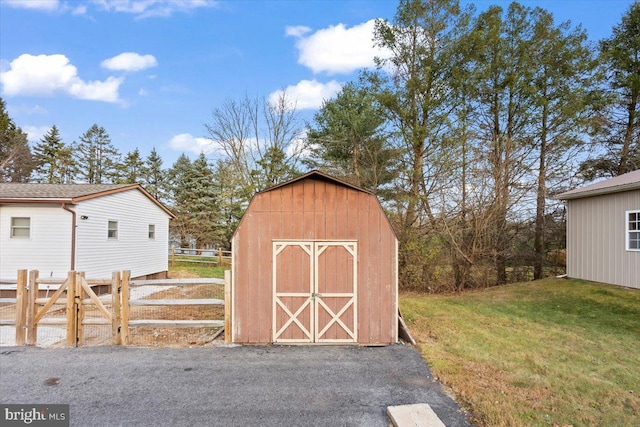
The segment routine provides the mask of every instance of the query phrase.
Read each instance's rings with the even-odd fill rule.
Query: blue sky
[[[0,0],[0,92],[14,121],[36,142],[54,124],[59,128],[64,142],[72,143],[94,123],[104,127],[115,145],[123,154],[138,147],[144,157],[155,147],[169,167],[183,151],[193,157],[208,146],[204,124],[209,121],[212,110],[228,98],[269,97],[286,87],[287,96],[296,101],[302,119],[310,119],[323,100],[332,96],[346,82],[355,78],[359,69],[373,66],[375,51],[371,45],[371,30],[375,18],[393,19],[398,1],[379,0],[273,1],[144,0]],[[582,23],[592,41],[608,37],[633,0],[533,0],[520,2],[528,6],[540,6],[552,12],[557,22],[569,20],[575,25]],[[508,1],[474,1],[480,12],[493,3],[508,6]]]

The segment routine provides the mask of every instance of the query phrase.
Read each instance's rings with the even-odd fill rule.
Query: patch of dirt
[[[169,271],[168,274],[169,279],[173,279],[192,278],[197,278],[201,277],[198,274],[184,270],[179,270],[175,271]]]
[[[138,327],[130,329],[131,344],[139,346],[162,347],[177,347],[200,346],[212,344],[220,328],[206,327],[155,328],[149,327]],[[224,320],[224,305],[181,305],[179,306],[132,306],[130,310],[130,319],[165,320]],[[224,299],[224,286],[218,285],[186,285],[168,288],[145,297],[142,299],[173,299],[177,300],[202,299]],[[223,339],[218,336],[216,341],[221,343]]]

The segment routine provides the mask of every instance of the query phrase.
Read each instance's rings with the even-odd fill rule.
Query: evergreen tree
[[[154,147],[149,155],[146,159],[143,167],[144,173],[143,180],[145,189],[157,199],[162,201],[166,201],[166,185],[167,187],[166,178],[166,172],[162,167],[163,161]]]
[[[569,21],[555,26],[552,15],[543,9],[535,8],[531,18],[534,23],[534,29],[532,49],[536,60],[532,85],[534,87],[532,112],[534,119],[532,124],[534,129],[534,151],[537,155],[537,188],[534,242],[534,279],[542,279],[546,248],[546,239],[547,229],[545,221],[549,216],[547,211],[548,187],[563,177],[577,150],[583,147],[583,138],[587,133],[590,116],[590,89],[593,85],[595,62],[586,43],[586,32],[580,28],[571,31]]]
[[[600,59],[607,80],[606,84],[611,101],[605,110],[603,117],[603,124],[598,136],[604,153],[583,163],[581,170],[586,179],[590,180],[599,177],[620,175],[640,168],[640,1],[635,1],[623,17],[621,23],[614,27],[612,37],[600,41]]]
[[[437,190],[448,184],[454,164],[449,156],[453,147],[453,139],[447,135],[454,98],[449,82],[456,65],[452,59],[458,46],[459,32],[466,27],[467,13],[462,12],[457,0],[400,0],[393,23],[379,20],[375,23],[374,44],[391,52],[389,57],[375,60],[382,71],[370,76],[370,82],[378,91],[377,99],[398,136],[401,169],[394,190],[395,219],[400,245],[399,262],[400,266],[399,277],[401,283],[411,286],[418,284],[427,288],[435,278],[434,260],[428,255],[434,253],[428,246],[434,241],[439,220],[434,213],[434,204],[441,202]]]
[[[74,145],[78,175],[80,181],[92,184],[99,184],[112,182],[117,182],[118,178],[118,170],[117,166],[120,160],[120,155],[118,150],[112,145],[110,137],[104,128],[94,124],[80,137],[80,142]]]
[[[183,153],[178,158],[171,168],[167,172],[168,184],[169,190],[168,194],[169,200],[169,205],[176,218],[170,224],[170,229],[172,234],[179,239],[182,247],[190,246],[190,239],[189,214],[190,210],[188,193],[189,181],[189,176],[192,165],[190,159]]]
[[[215,244],[220,244],[221,238],[223,232],[213,178],[213,173],[204,153],[201,153],[196,160],[192,163],[191,168],[187,174],[187,195],[188,210],[187,210],[189,229],[189,233],[198,248],[210,247]]]
[[[480,121],[476,124],[480,158],[485,160],[480,166],[487,180],[488,188],[492,196],[487,214],[492,218],[488,235],[488,251],[493,258],[497,284],[507,284],[507,258],[510,253],[510,245],[513,235],[509,221],[513,206],[527,194],[521,183],[526,179],[527,168],[527,156],[530,150],[531,128],[534,118],[531,111],[536,90],[533,84],[537,59],[533,54],[534,28],[531,16],[531,10],[517,3],[511,3],[505,14],[501,7],[493,6],[477,17],[469,42],[472,54],[470,72],[473,90],[473,107],[477,112]]]
[[[215,243],[221,247],[226,249],[230,249],[231,238],[247,206],[250,195],[245,195],[246,186],[243,182],[241,174],[235,169],[230,161],[226,160],[220,160],[214,165],[212,178],[217,201],[217,209],[219,216],[219,234],[216,236],[221,240]]]
[[[324,102],[322,107],[314,117],[314,125],[308,129],[308,147],[314,157],[307,162],[313,167],[318,167],[370,191],[376,192],[380,186],[390,182],[393,177],[392,167],[397,151],[390,146],[388,133],[384,129],[386,121],[382,108],[376,101],[374,92],[362,82],[359,86],[352,82],[346,84],[335,98]]]
[[[32,171],[35,167],[35,163],[28,143],[27,134],[23,132],[21,128],[17,126],[9,116],[5,104],[4,100],[0,97],[0,182],[28,182]]]
[[[71,173],[69,170],[72,166],[69,161],[72,153],[71,149],[65,145],[61,138],[57,126],[53,125],[51,129],[46,133],[40,141],[34,148],[34,155],[36,163],[37,178],[37,182],[55,184],[66,183]]]
[[[135,150],[127,153],[122,163],[116,166],[118,168],[120,177],[119,181],[122,183],[127,183],[132,184],[142,182],[144,171],[144,163],[140,155],[139,149],[135,147]]]

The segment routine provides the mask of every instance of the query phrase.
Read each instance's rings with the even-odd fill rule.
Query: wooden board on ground
[[[394,406],[387,407],[387,412],[392,422],[395,427],[446,427],[444,423],[438,417],[428,404],[424,403],[416,404]]]

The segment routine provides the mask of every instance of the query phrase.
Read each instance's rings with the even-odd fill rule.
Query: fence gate
[[[273,341],[283,343],[289,342],[304,343],[348,343],[357,341],[357,241],[279,241],[273,243]]]
[[[74,302],[75,316],[73,323],[75,327],[75,346],[85,345],[88,335],[85,326],[108,325],[113,325],[117,323],[115,318],[119,310],[119,299],[117,296],[117,291],[104,295],[109,299],[110,305],[117,305],[111,310],[106,307],[105,302],[103,302],[89,285],[83,274],[76,273]],[[115,299],[112,295],[116,295]],[[109,335],[111,338],[111,330]],[[111,282],[107,281],[106,284]]]
[[[39,279],[37,271],[31,271],[29,278],[29,297],[26,322],[27,336],[26,343],[34,346],[37,342],[37,336],[38,326],[51,325],[66,326],[66,344],[73,346],[84,345],[86,340],[85,325],[111,325],[112,330],[109,335],[114,337],[114,344],[119,344],[119,331],[118,327],[120,306],[118,293],[119,273],[114,273],[113,280],[89,280],[92,284],[112,286],[112,293],[99,297],[90,286],[83,273],[71,271],[63,282],[53,280]],[[57,290],[49,297],[39,298],[39,288],[40,284],[59,284]],[[64,317],[47,317],[54,307],[64,305]],[[106,307],[104,297],[110,299],[111,310]]]

